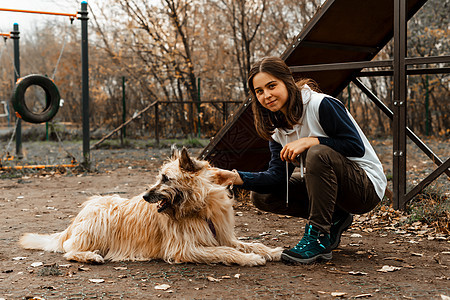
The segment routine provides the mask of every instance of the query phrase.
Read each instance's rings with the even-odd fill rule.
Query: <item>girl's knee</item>
[[[327,162],[331,156],[335,155],[337,152],[328,146],[321,144],[317,145],[315,145],[309,148],[306,155],[306,164],[310,166],[313,165],[322,164]]]

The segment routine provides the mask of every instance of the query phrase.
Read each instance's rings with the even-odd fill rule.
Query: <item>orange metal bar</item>
[[[1,36],[9,38],[11,37],[10,33],[0,33],[0,37]]]
[[[59,167],[70,168],[76,167],[79,165],[77,164],[63,164],[59,165],[34,165],[14,166],[0,166],[0,170],[9,170],[16,169],[14,170],[31,169],[36,169],[55,168]]]
[[[77,14],[62,13],[54,12],[36,11],[26,10],[10,9],[4,8],[0,8],[0,11],[17,12],[25,13],[44,14],[62,16],[67,16],[73,18],[78,18]]]

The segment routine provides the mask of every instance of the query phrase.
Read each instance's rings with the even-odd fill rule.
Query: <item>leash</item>
[[[286,163],[286,207],[289,207],[289,172],[288,168],[289,164],[287,160],[285,163]],[[299,162],[299,164],[301,180],[304,180],[304,175],[305,171],[304,164],[304,159],[302,153],[298,155],[297,154],[296,160],[300,161]],[[297,140],[300,140],[298,132],[296,130]],[[287,136],[285,136],[285,139],[287,145]]]

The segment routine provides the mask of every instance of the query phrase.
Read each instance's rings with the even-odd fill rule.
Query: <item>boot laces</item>
[[[303,237],[300,241],[294,248],[296,250],[301,250],[308,246],[312,244],[317,243],[320,247],[325,248],[325,247],[321,242],[319,238],[320,234],[320,233],[314,230],[310,224],[305,231],[305,233]]]

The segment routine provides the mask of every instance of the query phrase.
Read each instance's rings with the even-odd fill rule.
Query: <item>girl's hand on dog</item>
[[[233,170],[233,171],[217,168],[210,168],[210,170],[213,174],[217,183],[221,185],[242,185],[243,181],[237,172],[237,171]]]

